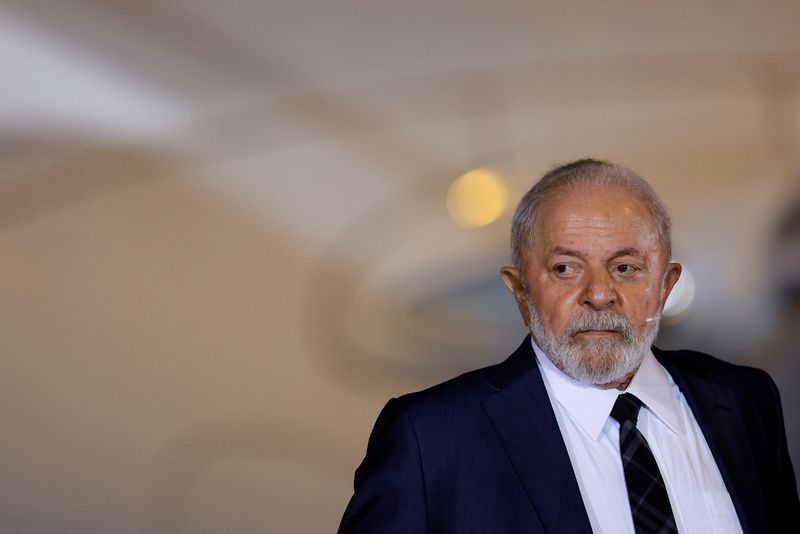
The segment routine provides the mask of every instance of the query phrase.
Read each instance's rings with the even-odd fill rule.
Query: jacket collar
[[[719,469],[745,533],[763,532],[769,530],[763,498],[759,490],[758,476],[752,461],[753,455],[742,416],[733,390],[716,379],[714,370],[704,358],[691,357],[690,351],[662,351],[654,347],[652,352],[670,374],[680,389],[701,429]]]
[[[483,400],[483,406],[493,425],[546,531],[550,532],[591,533],[591,527],[568,454],[536,363],[530,341],[527,337],[517,350],[503,363],[490,369],[485,378],[496,391]]]

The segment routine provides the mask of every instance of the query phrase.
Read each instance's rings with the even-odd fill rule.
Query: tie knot
[[[636,424],[639,410],[643,402],[635,396],[629,393],[624,393],[618,396],[612,409],[611,415],[615,420],[621,424],[629,420]]]

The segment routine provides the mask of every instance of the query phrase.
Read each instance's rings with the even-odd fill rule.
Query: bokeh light
[[[466,173],[457,179],[450,188],[447,195],[447,208],[450,215],[457,224],[467,228],[475,228],[487,225],[498,219],[503,213],[508,203],[508,190],[501,176],[495,172],[487,169],[477,169]]]

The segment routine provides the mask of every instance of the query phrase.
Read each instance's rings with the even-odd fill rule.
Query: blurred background
[[[706,351],[730,361],[768,368],[780,384],[797,464],[800,347],[800,3],[794,0],[762,2],[462,2],[188,1],[5,0],[0,8],[0,428],[0,526],[4,532],[110,533],[334,532],[352,491],[352,478],[376,415],[388,398],[506,358],[525,335],[514,304],[496,275],[507,259],[510,213],[520,197],[549,167],[587,155],[621,162],[648,178],[673,211],[675,253],[688,272],[671,303],[658,344]]]

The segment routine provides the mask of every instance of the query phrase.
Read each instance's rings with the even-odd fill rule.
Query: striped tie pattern
[[[620,450],[634,526],[636,534],[664,534],[677,533],[674,517],[664,482],[650,448],[645,439],[636,426],[639,411],[642,404],[641,400],[629,393],[619,395],[612,409],[611,416],[620,424]]]

